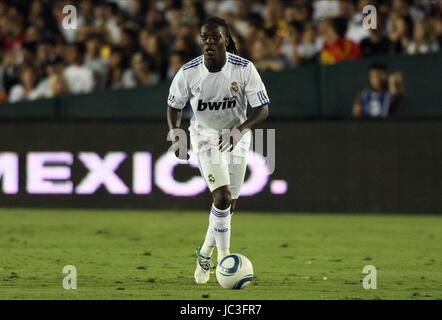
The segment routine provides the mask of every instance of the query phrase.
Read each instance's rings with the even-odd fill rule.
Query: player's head
[[[386,88],[386,86],[388,78],[388,69],[386,65],[382,63],[375,63],[370,66],[369,71],[369,78],[370,86],[371,86],[373,90],[382,90]]]
[[[235,43],[231,35],[229,26],[226,21],[217,17],[213,17],[206,20],[203,24],[201,30],[201,44],[203,48],[203,52],[206,59],[218,59],[220,56],[225,55],[226,51],[237,55],[237,51]]]

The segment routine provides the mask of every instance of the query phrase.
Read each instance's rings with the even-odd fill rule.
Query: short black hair
[[[386,72],[388,71],[388,67],[385,63],[379,62],[373,62],[369,67],[369,71],[373,70],[377,70]]]
[[[331,24],[334,30],[335,30],[339,37],[344,37],[346,34],[348,27],[348,22],[346,18],[340,17],[336,17],[338,18],[334,18],[331,20]]]
[[[85,39],[86,42],[92,40],[96,40],[100,42],[104,42],[102,41],[104,40],[102,35],[96,32],[90,32],[92,33],[88,33]]]
[[[68,44],[68,47],[77,51],[80,55],[84,55],[85,53],[86,48],[84,43],[83,42],[75,41],[75,42]]]

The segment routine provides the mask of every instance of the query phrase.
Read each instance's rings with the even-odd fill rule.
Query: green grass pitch
[[[214,273],[208,285],[194,285],[193,274],[195,265],[194,250],[204,237],[208,219],[208,212],[176,212],[105,210],[45,210],[1,209],[0,214],[0,299],[259,299],[442,299],[442,216],[394,215],[295,214],[281,214],[235,213],[232,222],[232,252],[242,253],[250,258],[254,266],[256,277],[251,285],[242,290],[225,290],[218,285]],[[362,286],[364,265],[374,265],[377,269],[377,290],[364,290]],[[77,290],[65,290],[62,286],[64,265],[74,265],[77,270]]]

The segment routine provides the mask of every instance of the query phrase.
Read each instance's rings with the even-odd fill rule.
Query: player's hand
[[[225,132],[219,139],[219,149],[221,152],[228,151],[232,151],[241,139],[242,138],[242,134],[240,130],[235,128],[233,129]]]
[[[185,160],[186,161],[190,159],[190,155],[188,154],[186,145],[182,143],[179,142],[181,141],[176,141],[178,142],[173,143],[171,147],[172,150],[177,158],[181,160]]]

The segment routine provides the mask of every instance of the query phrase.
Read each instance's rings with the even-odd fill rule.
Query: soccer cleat
[[[206,257],[200,254],[201,247],[198,247],[195,252],[195,253],[197,260],[196,271],[195,269],[194,277],[197,284],[204,284],[208,282],[210,278],[210,273],[212,265],[211,261],[211,257]]]

